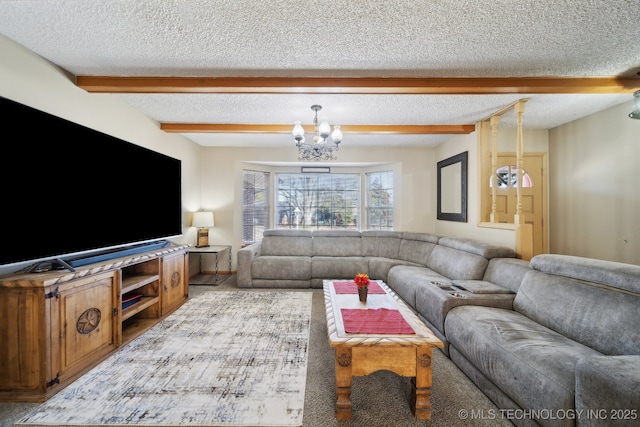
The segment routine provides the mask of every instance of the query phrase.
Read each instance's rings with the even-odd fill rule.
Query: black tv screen
[[[182,234],[181,161],[5,98],[0,97],[0,117],[7,126],[19,126],[13,137],[3,137],[4,153],[0,162],[3,219],[0,228],[0,268],[23,262],[58,258],[87,252],[117,248],[174,237]]]

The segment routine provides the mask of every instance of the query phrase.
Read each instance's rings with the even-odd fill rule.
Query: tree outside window
[[[393,230],[393,171],[382,171],[382,172],[367,173],[367,213],[367,229]]]
[[[327,229],[358,229],[357,221],[359,208],[359,174],[276,174],[277,204],[276,228]]]

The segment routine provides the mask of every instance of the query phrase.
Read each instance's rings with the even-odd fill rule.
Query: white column
[[[492,202],[490,218],[490,222],[494,223],[497,222],[496,214],[497,206],[496,200],[497,184],[497,134],[498,130],[499,116],[495,115],[490,118],[490,122],[492,129],[492,145],[491,162],[492,166],[491,181],[491,192]],[[484,182],[483,185],[487,185]]]
[[[513,107],[517,117],[517,140],[516,153],[517,173],[516,177],[517,181],[516,192],[517,197],[516,208],[516,212],[514,218],[514,224],[524,224],[524,218],[522,215],[522,208],[521,191],[522,179],[523,157],[523,142],[522,119],[524,111],[524,101],[520,101]]]

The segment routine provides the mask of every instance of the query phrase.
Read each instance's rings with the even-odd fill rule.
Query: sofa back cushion
[[[467,238],[457,237],[445,236],[438,239],[438,244],[441,245],[467,252],[489,259],[496,258],[511,258],[515,257],[515,251],[510,248]]]
[[[432,251],[438,242],[440,236],[428,233],[405,232],[401,241],[398,258],[402,260],[425,265]]]
[[[427,267],[452,280],[482,280],[488,261],[486,258],[472,253],[459,250],[438,244],[433,249],[428,259]]]
[[[380,257],[396,259],[397,260],[402,236],[402,232],[375,230],[362,230],[362,247],[364,256],[373,257]]]
[[[526,274],[514,301],[514,309],[535,321],[575,341],[608,355],[640,354],[640,300],[640,295],[579,280],[532,270]]]
[[[530,262],[515,258],[494,258],[489,261],[483,277],[483,281],[488,281],[510,290],[515,293],[519,288],[526,273],[532,269]]]
[[[314,230],[312,241],[312,252],[314,256],[362,256],[362,248],[361,235],[360,231],[354,230]]]
[[[268,256],[312,256],[312,234],[310,230],[282,229],[264,230],[261,246],[261,255]]]
[[[532,267],[537,270],[543,272],[567,277],[613,287],[632,292],[636,294],[640,294],[640,265],[636,265],[588,258],[575,256],[552,254],[543,254],[534,257],[531,261]]]

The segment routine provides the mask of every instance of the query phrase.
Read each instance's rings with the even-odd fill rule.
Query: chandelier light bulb
[[[330,134],[331,130],[329,123],[326,121],[324,121],[320,123],[318,130],[318,132],[321,138],[324,139],[328,138]]]
[[[342,133],[340,129],[340,125],[336,125],[335,124],[333,134],[332,132],[331,137],[334,142],[334,143],[338,144],[341,142],[342,138]]]
[[[304,140],[304,129],[301,124],[301,121],[295,121],[294,123],[294,127],[292,131],[293,136],[296,141]]]

